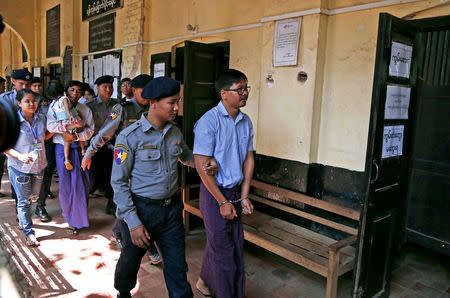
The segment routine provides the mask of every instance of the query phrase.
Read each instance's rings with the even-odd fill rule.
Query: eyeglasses
[[[243,95],[245,90],[246,91],[249,93],[250,93],[251,87],[249,86],[244,87],[235,89],[227,89],[223,88],[223,90],[228,91],[233,91],[238,93],[239,95]]]
[[[121,87],[131,87],[131,84],[122,84]]]

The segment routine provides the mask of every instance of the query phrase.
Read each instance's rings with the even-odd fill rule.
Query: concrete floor
[[[47,209],[53,220],[47,223],[41,223],[35,216],[33,220],[36,234],[41,242],[41,247],[33,248],[25,247],[25,236],[16,227],[13,200],[9,197],[0,198],[0,234],[3,251],[0,255],[0,297],[15,297],[11,285],[11,279],[15,281],[18,294],[23,297],[115,297],[117,293],[113,287],[114,270],[120,251],[111,235],[111,228],[114,221],[113,217],[104,213],[106,199],[97,196],[89,198],[89,213],[90,227],[82,230],[78,236],[69,235],[65,229],[66,224],[61,217],[58,199],[47,200]],[[246,243],[245,248],[246,273],[247,277],[246,297],[324,297],[327,279],[285,260],[251,244]],[[408,246],[396,260],[393,271],[391,297],[450,297],[450,283],[449,260],[414,246]],[[144,257],[139,274],[138,284],[132,293],[134,297],[167,297],[161,265],[152,266]],[[193,287],[194,297],[202,297],[194,288],[200,269],[203,250],[205,242],[205,236],[203,228],[197,228],[186,235],[186,246],[187,262],[189,266],[188,279]],[[339,278],[338,297],[351,297],[352,272]],[[4,174],[1,190],[9,196],[9,182]],[[57,195],[57,182],[54,180],[52,191]],[[5,268],[10,269],[6,275]]]

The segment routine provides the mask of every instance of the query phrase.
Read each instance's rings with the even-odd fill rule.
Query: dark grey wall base
[[[255,171],[254,178],[261,181],[299,192],[305,193],[311,196],[345,206],[357,210],[361,210],[363,203],[363,195],[366,185],[364,172],[351,171],[346,169],[318,164],[308,164],[257,154],[255,156]]]

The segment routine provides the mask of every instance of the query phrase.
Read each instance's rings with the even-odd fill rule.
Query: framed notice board
[[[46,12],[46,58],[51,57],[60,56],[60,4],[51,9]]]
[[[96,19],[89,22],[89,52],[93,52],[100,51],[113,48],[114,47],[115,19],[115,13],[113,13]]]

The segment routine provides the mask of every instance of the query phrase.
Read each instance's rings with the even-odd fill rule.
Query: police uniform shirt
[[[103,146],[114,137],[116,133],[118,133],[127,127],[131,124],[137,121],[146,110],[141,108],[141,106],[137,103],[135,97],[129,102],[117,104],[113,107],[111,112],[100,130],[90,141],[90,145],[85,154],[85,157],[91,159],[99,149]]]
[[[116,216],[126,220],[130,230],[142,224],[138,217],[132,200],[131,193],[150,199],[167,199],[176,193],[178,188],[177,162],[179,157],[181,162],[188,161],[193,161],[192,151],[187,147],[183,140],[182,134],[173,121],[167,123],[162,132],[155,128],[146,118],[148,113],[144,113],[138,121],[119,133],[114,149],[114,157],[111,181],[114,191],[114,201],[117,205]]]
[[[91,109],[95,124],[95,131],[94,135],[97,134],[103,125],[105,121],[110,114],[112,110],[112,109],[117,103],[116,101],[110,98],[107,104],[105,104],[99,96],[98,96],[85,103],[86,107],[87,106]]]
[[[17,103],[16,97],[17,93],[16,89],[9,91],[1,94],[0,96],[0,100],[3,101],[9,102],[12,106],[16,107],[17,110],[19,107]]]

